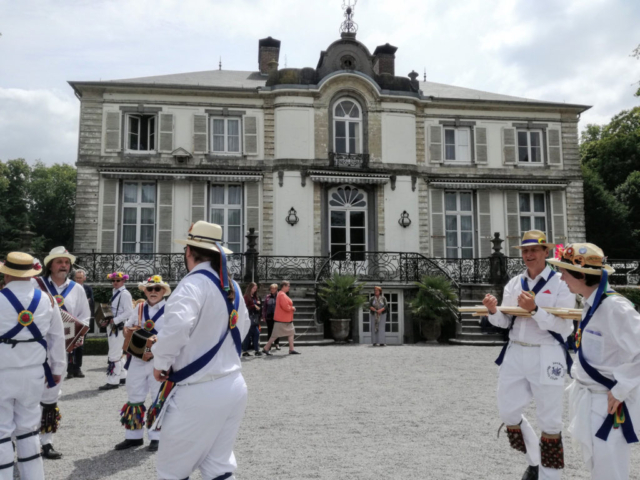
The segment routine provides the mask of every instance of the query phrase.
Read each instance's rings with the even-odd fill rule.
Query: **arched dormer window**
[[[362,154],[362,136],[363,114],[360,105],[353,99],[347,98],[336,103],[333,114],[334,124],[334,151],[338,154]]]

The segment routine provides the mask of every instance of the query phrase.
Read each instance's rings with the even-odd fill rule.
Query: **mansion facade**
[[[247,250],[245,235],[251,227],[257,234],[260,255],[289,256],[324,256],[350,252],[355,259],[359,252],[416,252],[431,258],[472,258],[490,256],[493,233],[499,231],[511,256],[523,230],[541,229],[556,243],[585,241],[583,190],[578,151],[578,119],[587,106],[529,100],[419,80],[414,71],[407,77],[395,76],[395,47],[386,43],[372,53],[350,33],[344,33],[321,54],[316,68],[279,68],[280,42],[270,37],[259,41],[258,71],[209,71],[109,81],[69,82],[81,102],[75,242],[76,252],[133,253],[161,253],[182,252],[172,239],[183,237],[192,223],[204,219],[224,226],[224,243],[235,252]]]

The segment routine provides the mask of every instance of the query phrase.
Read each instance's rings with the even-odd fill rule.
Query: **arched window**
[[[339,254],[335,259],[344,261],[347,257],[344,252],[351,252],[350,259],[354,261],[364,261],[364,253],[367,249],[367,194],[354,186],[346,185],[329,190],[330,255]]]
[[[338,154],[358,154],[362,153],[362,123],[363,117],[362,110],[358,103],[351,99],[344,99],[335,105],[333,114],[334,120],[334,151]]]

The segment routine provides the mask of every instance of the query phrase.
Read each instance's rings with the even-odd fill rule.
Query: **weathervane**
[[[357,0],[343,0],[343,3],[342,7],[344,11],[345,21],[341,25],[340,29],[340,33],[347,33],[356,34],[358,29],[358,25],[353,21],[354,11],[355,5],[357,4]]]

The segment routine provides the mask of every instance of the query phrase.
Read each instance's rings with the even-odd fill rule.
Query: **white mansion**
[[[394,66],[396,47],[385,43],[372,52],[351,33],[345,33],[320,54],[316,68],[279,68],[280,41],[270,37],[259,41],[257,70],[253,71],[216,70],[109,81],[69,81],[81,103],[75,242],[76,252],[133,253],[183,252],[172,240],[184,236],[192,223],[203,218],[224,226],[224,242],[234,251],[245,251],[247,230],[256,229],[260,256],[329,256],[347,252],[356,261],[360,252],[414,252],[429,258],[473,258],[490,256],[494,231],[505,240],[506,254],[513,256],[522,231],[537,227],[556,243],[584,241],[583,185],[579,163],[577,124],[587,106],[539,101],[418,80],[418,73],[397,77]]]

